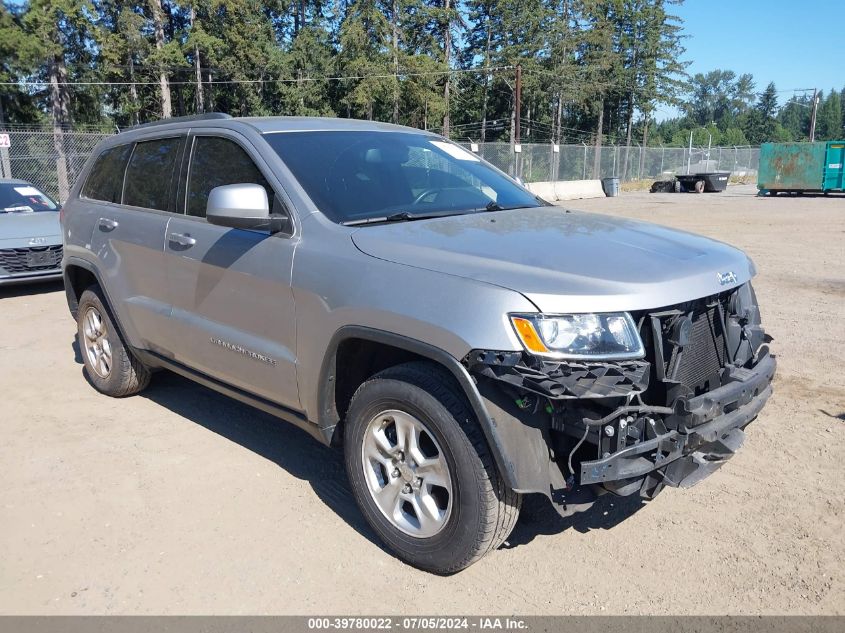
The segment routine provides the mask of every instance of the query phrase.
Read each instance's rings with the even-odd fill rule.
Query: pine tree
[[[617,18],[617,28],[621,34],[620,52],[624,59],[622,73],[626,96],[626,121],[625,125],[626,145],[621,175],[623,180],[627,177],[628,159],[634,125],[635,112],[640,111],[645,122],[643,129],[643,146],[647,143],[649,123],[656,101],[676,105],[682,84],[680,79],[684,74],[684,64],[679,60],[683,51],[680,36],[680,27],[671,16],[667,15],[663,0],[626,0]]]
[[[384,118],[382,110],[391,94],[391,80],[384,75],[391,74],[390,56],[387,52],[389,46],[390,26],[376,0],[356,0],[349,8],[340,28],[340,51],[338,57],[340,74],[353,77],[342,82],[341,87],[345,93],[341,101],[346,108],[347,116],[362,116],[370,120]]]
[[[567,104],[577,101],[578,88],[577,77],[577,50],[582,38],[579,22],[583,9],[581,0],[551,0],[548,5],[549,18],[548,39],[548,62],[550,95],[552,110],[552,142],[561,143],[563,138],[563,119]]]
[[[837,91],[831,90],[820,105],[817,116],[816,135],[817,140],[837,140],[843,138],[843,117],[841,96]]]
[[[592,168],[593,178],[599,178],[601,173],[601,150],[604,137],[605,117],[609,97],[621,82],[623,60],[620,54],[615,26],[617,3],[610,0],[588,0],[585,4],[585,20],[587,28],[579,57],[582,69],[580,77],[583,87],[583,104],[595,114],[595,126],[593,164]]]
[[[778,114],[778,120],[783,127],[788,133],[791,139],[797,141],[808,139],[810,123],[810,98],[806,95],[799,96],[793,96],[781,109]]]

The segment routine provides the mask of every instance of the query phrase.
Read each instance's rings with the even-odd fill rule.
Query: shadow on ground
[[[151,385],[140,395],[192,422],[198,424],[276,464],[295,477],[309,482],[316,495],[334,512],[360,534],[382,549],[387,551],[366,523],[358,509],[348,485],[341,451],[327,447],[291,424],[167,371],[163,371],[154,375]]]
[[[557,513],[547,498],[541,495],[530,495],[524,499],[523,509],[516,527],[503,547],[508,549],[528,544],[538,536],[557,534],[571,529],[583,534],[593,530],[609,530],[630,517],[645,506],[645,502],[637,495],[622,497],[610,494],[605,494],[597,499],[593,506],[587,510],[564,518]]]
[[[818,409],[818,411],[829,417],[836,418],[845,421],[845,412],[837,414],[831,413],[823,409]]]
[[[56,280],[47,282],[20,283],[4,286],[0,286],[0,299],[38,295],[45,294],[53,292],[64,291],[63,280]]]

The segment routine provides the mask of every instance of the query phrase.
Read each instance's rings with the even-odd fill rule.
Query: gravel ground
[[[572,201],[570,207],[648,220],[704,234],[743,247],[755,260],[760,272],[755,284],[780,365],[773,399],[750,428],[744,449],[717,473],[691,490],[667,490],[651,503],[603,497],[591,512],[565,520],[550,514],[522,518],[508,544],[464,572],[444,579],[408,568],[384,551],[363,522],[348,491],[339,456],[294,428],[168,373],[159,374],[144,395],[119,401],[98,395],[85,381],[60,285],[0,290],[0,387],[3,395],[0,506],[0,614],[240,614],[259,613],[544,614],[548,613],[845,614],[844,446],[845,431],[845,197],[755,198],[753,187],[736,186],[719,195],[631,193],[614,199]]]

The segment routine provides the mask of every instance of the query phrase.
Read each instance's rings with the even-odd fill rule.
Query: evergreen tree
[[[592,172],[594,178],[598,178],[601,171],[601,149],[604,138],[605,118],[609,98],[621,83],[623,75],[623,61],[618,44],[618,38],[615,26],[617,3],[611,0],[589,0],[585,2],[584,21],[586,26],[579,56],[582,71],[579,76],[580,82],[584,89],[582,93],[582,105],[595,115],[594,150]]]
[[[635,112],[639,111],[645,121],[643,128],[643,145],[647,144],[649,122],[656,103],[676,104],[683,85],[681,79],[684,75],[685,64],[679,61],[683,51],[680,35],[680,27],[672,16],[667,15],[664,0],[627,0],[619,17],[619,29],[621,33],[621,51],[624,60],[622,70],[626,102],[626,147],[622,170],[622,178],[626,179],[629,162],[628,157],[633,133]]]
[[[778,115],[778,121],[789,135],[790,139],[796,141],[807,140],[809,135],[810,119],[810,111],[811,107],[810,98],[806,95],[799,96],[794,96],[788,100],[786,104],[782,107]]]
[[[340,28],[340,50],[338,58],[340,75],[353,77],[342,81],[341,86],[345,93],[341,101],[346,109],[346,115],[350,117],[356,116],[368,119],[384,119],[386,114],[384,110],[391,95],[391,81],[384,76],[391,73],[390,55],[388,54],[390,31],[390,25],[376,0],[357,0],[349,6]]]
[[[832,89],[820,104],[817,115],[816,132],[816,140],[835,140],[842,139],[845,134],[843,131],[843,117],[841,95],[836,91]]]

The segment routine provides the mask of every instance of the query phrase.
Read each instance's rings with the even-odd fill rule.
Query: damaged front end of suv
[[[661,308],[630,313],[575,315],[511,315],[511,320],[526,349],[522,353],[474,349],[463,362],[475,379],[499,434],[506,443],[522,433],[523,454],[510,465],[522,492],[544,492],[563,516],[588,507],[599,493],[610,492],[623,496],[637,494],[650,500],[666,486],[690,487],[722,465],[744,443],[744,429],[757,415],[772,393],[771,384],[777,364],[768,347],[755,294],[749,282],[713,296]]]

